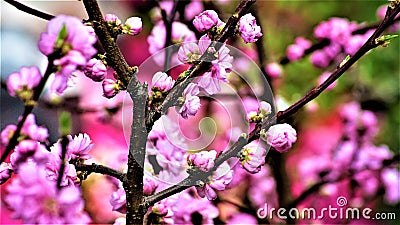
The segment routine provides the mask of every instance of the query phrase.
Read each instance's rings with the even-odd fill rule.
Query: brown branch
[[[97,173],[110,176],[116,178],[121,181],[125,178],[125,174],[116,170],[113,169],[106,166],[100,165],[93,163],[89,165],[87,164],[79,164],[75,165],[76,170],[78,171],[82,171],[90,173]]]
[[[13,0],[3,0],[6,2],[15,7],[19,10],[35,16],[41,18],[45,20],[50,20],[56,17],[50,14],[45,13],[27,6],[17,1]]]
[[[106,60],[109,66],[111,66],[116,72],[116,79],[122,82],[123,87],[121,88],[126,88],[131,80],[135,83],[139,82],[136,76],[135,77],[136,70],[130,67],[123,56],[119,48],[109,32],[108,31],[100,9],[98,4],[96,0],[83,0],[86,10],[89,16],[89,21],[92,22],[94,30],[104,49],[106,53]]]

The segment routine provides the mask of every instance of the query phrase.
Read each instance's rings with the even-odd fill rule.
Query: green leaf
[[[65,136],[71,133],[71,129],[72,123],[71,116],[70,112],[64,111],[62,111],[59,117],[59,130],[60,136]]]
[[[56,41],[55,48],[57,49],[61,48],[61,47],[64,42],[64,40],[67,36],[67,29],[65,24],[64,23],[59,33],[58,34]]]

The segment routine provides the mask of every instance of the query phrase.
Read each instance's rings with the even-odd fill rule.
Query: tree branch
[[[75,167],[77,171],[82,171],[90,173],[97,173],[110,176],[116,178],[121,181],[123,181],[125,177],[125,174],[116,170],[113,169],[106,166],[100,165],[93,163],[89,165],[87,164],[79,164],[75,165]]]
[[[56,16],[54,16],[50,14],[45,13],[27,6],[17,1],[13,0],[3,0],[6,2],[15,7],[19,10],[35,16],[41,18],[45,20],[50,20],[55,17]]]
[[[83,0],[86,10],[89,16],[89,20],[93,23],[93,27],[97,36],[101,43],[106,53],[106,60],[109,66],[111,66],[116,72],[116,79],[120,81],[124,88],[128,87],[130,80],[135,83],[139,82],[135,74],[137,72],[136,69],[130,67],[123,56],[119,48],[109,32],[108,31],[100,9],[98,4],[96,0]]]

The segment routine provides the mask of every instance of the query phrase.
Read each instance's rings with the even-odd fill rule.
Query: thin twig
[[[17,8],[17,9],[27,13],[43,19],[46,20],[50,20],[56,17],[50,14],[45,13],[27,6],[17,1],[13,0],[4,0],[4,1]]]
[[[75,165],[76,170],[79,171],[84,171],[90,173],[97,173],[110,176],[116,178],[121,181],[123,181],[125,177],[125,174],[119,171],[113,169],[109,167],[93,163],[89,165],[87,164],[79,164]]]
[[[65,159],[66,159],[67,149],[69,142],[69,138],[68,140],[67,136],[62,136],[61,141],[61,147],[62,151],[61,158],[61,162],[58,175],[57,183],[57,187],[60,191],[61,187],[61,182],[62,182],[65,170],[66,163],[67,163]]]

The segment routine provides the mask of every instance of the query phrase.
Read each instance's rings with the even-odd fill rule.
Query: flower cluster
[[[245,42],[246,43],[252,42],[256,42],[263,34],[261,32],[261,27],[257,25],[257,22],[254,16],[249,13],[240,18],[238,31],[240,32],[241,36]]]
[[[226,188],[232,180],[233,176],[233,172],[227,162],[224,162],[217,168],[213,174],[209,179],[207,182],[203,182],[198,186],[196,187],[197,193],[198,193],[200,197],[207,197],[208,200],[212,200],[216,199],[217,195],[216,191],[221,191],[226,189]]]
[[[29,100],[33,97],[33,91],[39,84],[41,80],[42,76],[38,68],[34,66],[30,67],[21,67],[19,72],[15,72],[10,74],[7,79],[7,87],[8,93],[12,96],[17,96],[25,102]]]
[[[96,50],[92,45],[97,41],[92,28],[84,25],[78,18],[65,15],[59,15],[48,23],[47,32],[41,34],[41,35],[38,45],[40,51],[47,56],[55,58],[54,65],[58,67],[54,80],[51,84],[50,89],[60,94],[62,94],[67,87],[67,82],[72,73],[80,67],[84,67],[96,52]]]
[[[199,94],[199,90],[198,85],[194,84],[195,83],[190,83],[185,89],[183,93],[184,97],[184,102],[182,106],[179,110],[180,115],[184,118],[187,119],[189,115],[194,116],[197,112],[201,106],[200,99],[197,95]]]
[[[257,141],[253,141],[245,146],[240,152],[238,157],[242,167],[243,168],[248,172],[254,174],[254,173],[258,173],[261,169],[261,168],[265,163],[265,159],[267,152],[267,150]]]

